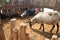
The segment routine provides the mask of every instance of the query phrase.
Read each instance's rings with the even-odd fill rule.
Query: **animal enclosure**
[[[32,17],[32,16],[30,17],[28,16],[24,18],[20,17],[20,15],[22,14],[22,12],[24,12],[25,11],[25,8],[36,8],[37,7],[37,8],[45,8],[46,6],[47,8],[52,8],[52,9],[60,10],[60,0],[10,0],[9,2],[3,2],[3,3],[0,3],[0,10],[2,10],[2,14],[7,15],[9,16],[10,15],[11,18],[11,15],[13,15],[15,14],[19,16],[19,18],[14,19],[14,21],[12,21],[8,18],[6,20],[4,19],[4,20],[2,20],[0,19],[0,40],[45,40],[45,39],[51,39],[52,40],[53,39],[53,37],[52,37],[53,35],[57,35],[58,36],[58,39],[60,37],[60,27],[59,28],[58,34],[56,34],[56,31],[57,30],[55,26],[54,30],[52,31],[52,33],[49,32],[51,30],[52,27],[52,25],[47,25],[47,24],[44,24],[45,27],[44,28],[45,29],[45,32],[42,31],[42,29],[41,30],[39,30],[40,25],[41,26],[41,23],[40,24],[37,23],[33,25],[32,29],[30,28],[29,23],[28,23]],[[60,23],[59,23],[59,26],[60,26]],[[26,26],[25,24],[27,24]],[[22,23],[22,25],[21,24]],[[60,12],[60,11],[59,11]],[[24,24],[25,23],[25,24]],[[24,24],[24,25],[23,25]],[[55,37],[55,36],[54,36]],[[55,39],[55,38],[54,38]],[[56,39],[57,39],[57,38]]]
[[[25,27],[22,27],[20,25],[22,22],[27,22],[29,20],[29,18],[20,18],[15,21],[15,27],[14,27],[14,22],[12,23],[13,25],[11,26],[11,22],[9,21],[5,23],[5,22],[3,23],[4,27],[2,28],[3,30],[2,32],[4,31],[4,34],[3,37],[1,36],[2,37],[1,40],[2,40],[3,37],[5,38],[4,40],[11,40],[11,37],[13,40],[20,40],[20,37],[21,37],[21,40],[23,39],[24,40],[26,39],[26,40],[33,40],[34,39],[34,40],[45,40],[46,38],[51,39],[52,35],[55,34],[56,31],[56,26],[55,29],[52,31],[52,33],[49,32],[49,30],[51,30],[52,27],[52,25],[43,24],[46,26],[44,27],[45,28],[45,32],[42,32],[42,30],[39,30],[40,24],[37,23],[35,25],[34,24],[31,30],[28,23],[24,23],[28,25],[26,26],[26,30],[25,30]],[[12,32],[13,35],[11,36],[11,33],[10,32],[11,32],[11,29],[10,29],[11,27],[14,29],[12,31],[14,31]],[[60,34],[59,34],[60,33],[60,28],[59,28],[59,31],[58,34],[56,34],[58,37],[60,37]],[[26,33],[28,33],[27,35]],[[25,38],[26,35],[26,38]],[[30,17],[31,18],[31,17]],[[60,23],[59,23],[60,24]],[[13,28],[14,27],[14,28]],[[1,30],[0,30],[1,31]],[[2,35],[2,34],[1,34]],[[5,36],[5,37],[4,36]],[[13,36],[13,37],[12,37]]]

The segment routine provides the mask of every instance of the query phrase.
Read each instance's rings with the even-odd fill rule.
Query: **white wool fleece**
[[[60,15],[59,17],[60,14],[58,12],[57,14],[54,12],[39,12],[38,14],[34,16],[31,20],[31,22],[35,22],[38,23],[36,22],[41,23],[52,24],[58,23],[59,21]],[[49,15],[50,14],[52,15]]]

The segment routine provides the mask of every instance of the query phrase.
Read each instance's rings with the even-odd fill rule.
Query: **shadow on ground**
[[[33,31],[47,38],[51,39],[52,35],[57,35],[59,38],[60,36],[59,34],[55,34],[46,32],[42,32],[36,29],[32,29]]]

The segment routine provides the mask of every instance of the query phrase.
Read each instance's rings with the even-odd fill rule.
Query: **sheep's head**
[[[30,29],[34,23],[31,21],[29,23]]]
[[[29,24],[30,28],[31,28],[33,24],[35,24],[37,19],[34,17],[30,20]]]
[[[32,22],[30,20],[29,25],[31,29],[32,26]]]

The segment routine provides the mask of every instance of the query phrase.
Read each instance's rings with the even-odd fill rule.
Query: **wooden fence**
[[[25,9],[25,8],[38,7],[38,8],[45,7],[56,9],[60,9],[60,1],[58,0],[21,0],[19,1],[15,0],[11,0],[11,1],[7,3],[5,2],[0,5],[2,5],[1,9],[3,10],[3,13],[7,15],[8,14],[13,15],[11,14],[16,14],[20,15]]]
[[[26,0],[22,1],[22,0],[21,1],[15,0],[10,0],[10,2],[5,2],[1,4],[2,7],[1,8],[4,14],[7,14],[5,15],[10,14],[10,15],[13,14],[19,14],[17,15],[21,14],[22,10],[23,12],[25,8],[30,8],[31,6],[30,1]],[[27,6],[26,7],[26,5],[27,5]]]
[[[60,9],[60,5],[59,8],[58,6],[60,3],[60,1],[58,0],[31,0],[31,4],[32,4],[38,7],[44,7],[55,8],[57,9],[58,8]]]

